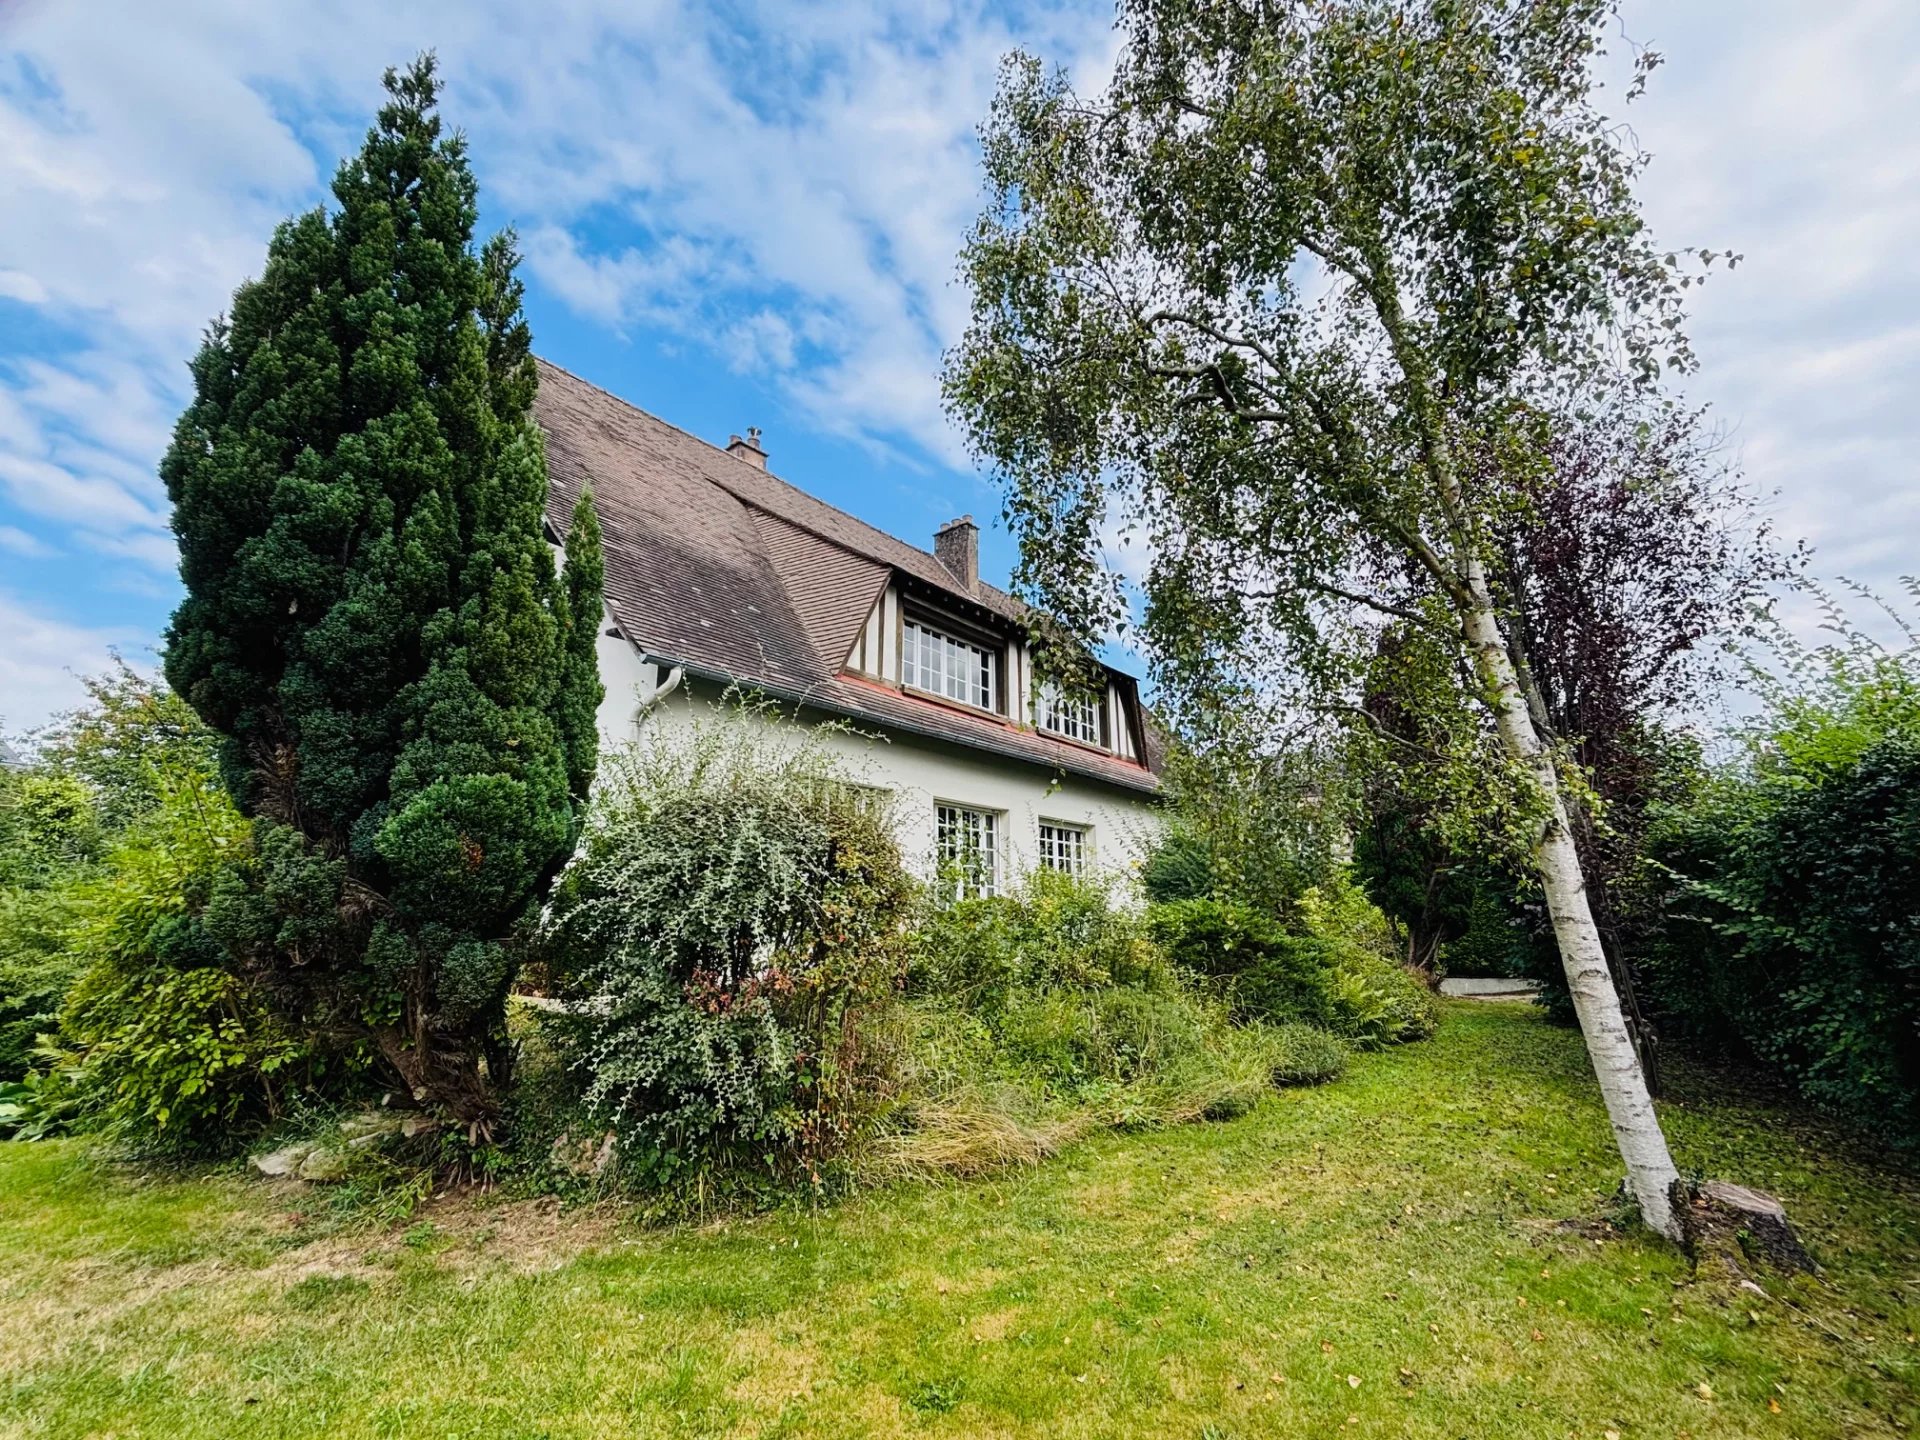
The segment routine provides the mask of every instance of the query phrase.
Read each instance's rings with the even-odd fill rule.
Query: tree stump
[[[1741,1260],[1763,1262],[1778,1270],[1818,1273],[1818,1266],[1795,1235],[1780,1200],[1740,1185],[1719,1181],[1690,1182],[1683,1179],[1674,1182],[1670,1194],[1675,1215],[1680,1220],[1685,1248],[1695,1262],[1715,1254],[1737,1266]]]

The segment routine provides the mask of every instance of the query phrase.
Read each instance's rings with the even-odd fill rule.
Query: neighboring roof
[[[1002,622],[1022,623],[1028,612],[1017,599],[987,584],[968,592],[937,558],[820,501],[753,464],[670,425],[542,360],[536,414],[547,436],[550,523],[563,535],[581,489],[590,483],[603,533],[607,604],[625,637],[651,655],[680,663],[709,678],[746,683],[813,708],[996,753],[1139,790],[1158,788],[1151,769],[1001,721],[840,674],[844,661],[889,577],[898,575]]]
[[[28,763],[22,755],[11,745],[4,738],[0,738],[0,768],[11,769],[27,768]]]

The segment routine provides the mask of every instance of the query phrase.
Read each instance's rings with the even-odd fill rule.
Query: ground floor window
[[[1039,860],[1042,867],[1075,876],[1084,875],[1086,866],[1088,833],[1085,827],[1044,820],[1039,823]]]
[[[993,812],[944,803],[936,805],[938,876],[943,892],[954,899],[994,895],[997,888],[999,849],[999,816]]]

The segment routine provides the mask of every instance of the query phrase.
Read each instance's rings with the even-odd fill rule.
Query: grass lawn
[[[1236,1122],[1086,1142],[1044,1167],[988,1182],[881,1192],[825,1211],[676,1231],[637,1231],[608,1213],[467,1200],[442,1202],[393,1232],[314,1235],[297,1193],[230,1177],[146,1181],[108,1165],[78,1142],[0,1145],[0,1436],[197,1437],[1006,1436],[1295,1437],[1788,1437],[1905,1435],[1920,1422],[1920,1178],[1793,1112],[1742,1101],[1712,1074],[1681,1068],[1666,1114],[1682,1166],[1778,1192],[1827,1271],[1825,1282],[1764,1277],[1770,1299],[1703,1275],[1658,1242],[1604,1231],[1616,1161],[1577,1040],[1518,1007],[1451,1004],[1439,1038],[1403,1052],[1361,1057],[1338,1086],[1279,1094]]]

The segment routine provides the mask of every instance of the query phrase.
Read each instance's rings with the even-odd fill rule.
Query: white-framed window
[[[895,793],[889,787],[833,776],[814,781],[813,787],[822,799],[844,804],[858,813],[869,815],[883,815],[893,803]]]
[[[1098,706],[1093,697],[1080,693],[1067,693],[1054,681],[1045,681],[1040,685],[1036,700],[1036,724],[1040,729],[1085,743],[1097,746],[1103,744]]]
[[[903,624],[903,656],[902,679],[906,685],[987,710],[999,710],[999,694],[996,653],[992,649],[941,632],[910,618]]]
[[[950,898],[958,899],[996,894],[999,865],[999,817],[997,813],[942,802],[936,805],[937,857],[941,887]]]
[[[1088,855],[1088,831],[1086,827],[1042,819],[1039,823],[1039,860],[1042,867],[1075,876],[1085,875]]]

